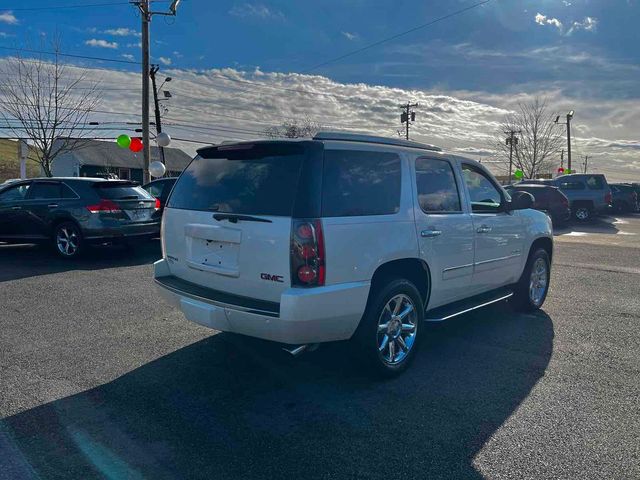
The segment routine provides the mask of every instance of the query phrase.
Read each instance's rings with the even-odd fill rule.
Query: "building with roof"
[[[79,177],[114,176],[120,179],[126,179],[143,183],[143,156],[142,152],[135,153],[127,149],[120,148],[115,141],[88,140],[82,142],[82,146],[70,152],[62,154],[55,159],[52,166],[52,172],[53,176]],[[191,160],[191,156],[179,149],[164,147],[164,154],[165,163],[167,170],[167,176],[178,176]],[[151,162],[160,160],[160,151],[158,147],[151,145]]]

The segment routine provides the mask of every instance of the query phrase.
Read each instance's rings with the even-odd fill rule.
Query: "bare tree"
[[[299,121],[296,119],[287,120],[279,126],[273,126],[266,129],[264,134],[269,138],[295,138],[312,137],[319,131],[322,129],[321,125],[307,117],[306,117]]]
[[[494,145],[500,162],[508,166],[510,150],[510,145],[505,141],[508,136],[505,132],[515,131],[518,140],[513,146],[513,161],[514,169],[521,169],[526,178],[534,178],[544,173],[548,173],[552,169],[554,160],[564,141],[562,132],[553,121],[553,115],[549,112],[547,99],[537,97],[530,102],[526,103],[519,103],[515,112],[506,116],[500,128]]]
[[[56,158],[63,154],[86,146],[86,138],[92,133],[87,124],[88,118],[98,105],[101,97],[97,83],[84,83],[88,78],[88,70],[61,64],[59,57],[59,41],[55,39],[52,43],[54,56],[50,61],[43,58],[25,58],[18,56],[5,59],[0,70],[2,77],[0,81],[1,104],[0,114],[15,137],[25,139],[31,144],[34,158],[46,176],[52,176],[52,166]]]

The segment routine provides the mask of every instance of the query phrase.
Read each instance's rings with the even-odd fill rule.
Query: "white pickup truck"
[[[393,375],[403,371],[415,355],[425,321],[441,321],[497,301],[507,300],[520,310],[540,309],[548,292],[553,245],[551,221],[544,213],[530,209],[534,197],[523,191],[511,198],[483,166],[474,161],[443,152],[440,148],[414,142],[370,136],[325,132],[310,139],[248,142],[202,148],[175,184],[165,209],[162,227],[163,259],[155,263],[155,281],[163,297],[182,310],[187,319],[211,328],[280,342],[292,353],[302,352],[308,345],[349,339],[366,363],[382,374]]]

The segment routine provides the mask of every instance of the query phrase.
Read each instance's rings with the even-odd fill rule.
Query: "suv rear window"
[[[599,176],[591,176],[586,179],[586,183],[588,188],[592,190],[599,190],[604,189],[604,181],[603,177]]]
[[[145,200],[153,198],[142,188],[132,183],[116,182],[106,181],[97,183],[94,185],[98,191],[99,196],[104,199],[114,200],[143,199]]]
[[[201,150],[201,156],[197,156],[179,178],[174,187],[168,203],[170,208],[228,213],[280,216],[292,216],[301,171],[305,155],[305,148],[298,144],[275,143],[271,144],[241,145],[214,148]]]
[[[322,217],[360,216],[393,214],[398,212],[400,204],[401,176],[400,158],[396,154],[384,152],[341,150],[325,150],[322,190]]]

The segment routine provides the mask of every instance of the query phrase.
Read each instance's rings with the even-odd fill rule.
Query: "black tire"
[[[396,278],[389,280],[383,285],[373,291],[360,324],[352,340],[358,355],[366,367],[371,369],[377,376],[392,377],[400,374],[407,368],[415,356],[418,346],[424,320],[424,303],[418,290],[413,283],[405,279]],[[413,308],[401,321],[398,317],[383,318],[392,315],[393,311],[385,309],[389,304],[394,306],[401,300],[400,307],[395,309],[401,312],[408,308],[410,303]],[[380,322],[387,325],[387,330],[379,331]],[[384,344],[384,336],[388,336],[385,348],[379,349]],[[404,327],[408,325],[414,325],[413,331]]]
[[[70,259],[79,257],[84,252],[84,242],[81,231],[78,225],[70,221],[66,221],[56,225],[53,230],[51,242],[54,251],[60,258]]]
[[[551,267],[548,252],[540,247],[532,252],[528,260],[522,275],[515,287],[513,296],[510,302],[516,311],[529,312],[540,309],[544,303],[549,290]],[[532,272],[540,265],[539,261],[544,264],[544,278],[545,282],[544,289],[540,296],[534,294],[532,286]],[[539,294],[538,288],[534,291]]]
[[[593,218],[593,209],[590,205],[584,204],[576,204],[572,209],[572,214],[575,220],[579,222],[590,222]]]

